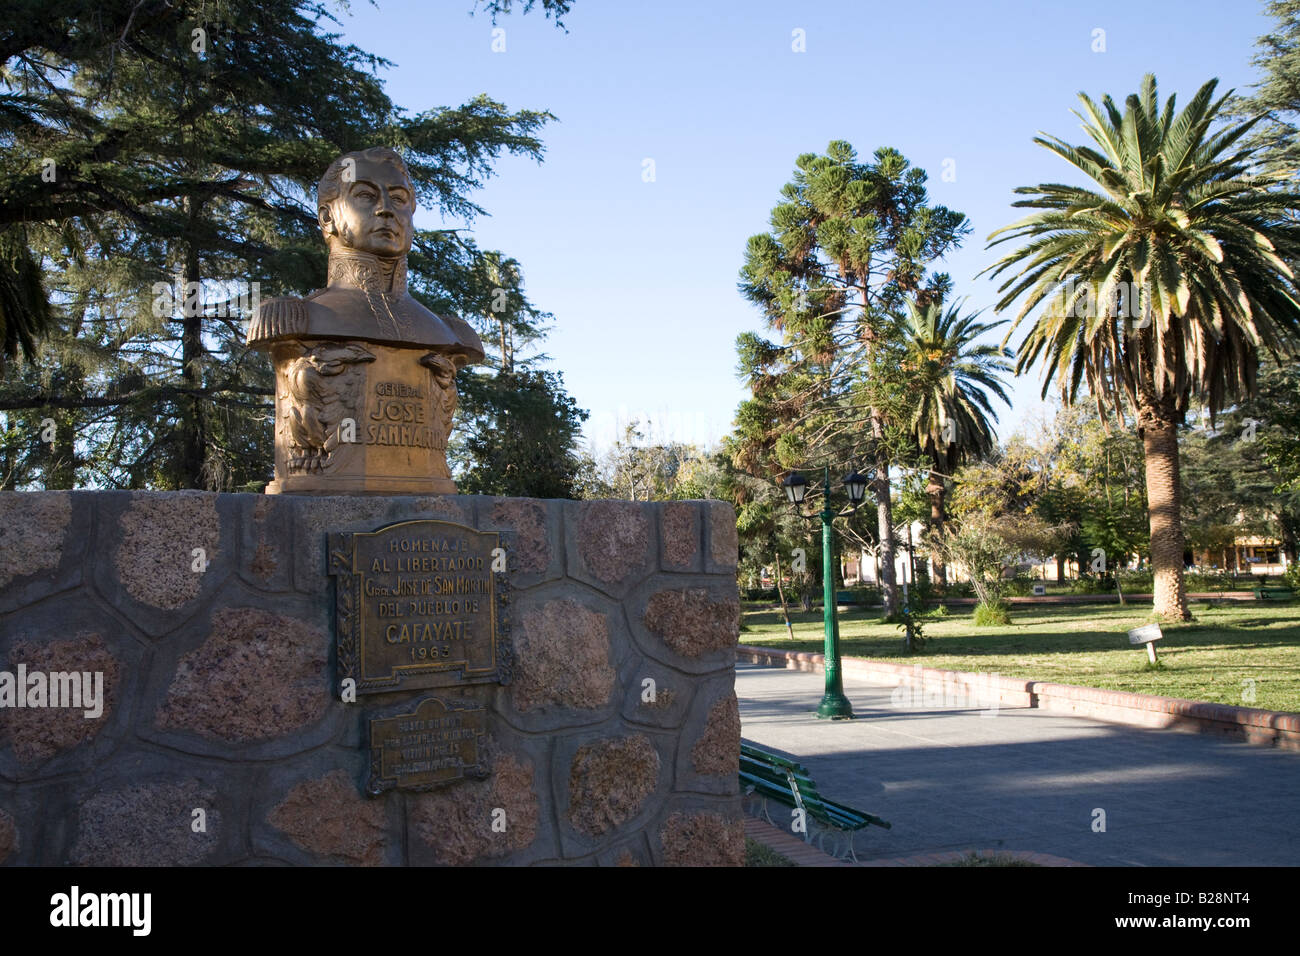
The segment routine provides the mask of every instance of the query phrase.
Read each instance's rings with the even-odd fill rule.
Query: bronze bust
[[[276,478],[267,493],[454,493],[444,452],[456,401],[454,378],[458,369],[484,360],[481,339],[464,319],[433,314],[407,292],[406,263],[414,232],[415,191],[405,163],[394,149],[378,147],[343,155],[330,164],[318,185],[318,220],[329,249],[328,286],[303,298],[281,297],[263,302],[247,333],[250,346],[270,351],[276,374]]]

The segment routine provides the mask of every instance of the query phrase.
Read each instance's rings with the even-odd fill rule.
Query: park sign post
[[[1158,664],[1155,642],[1162,639],[1163,635],[1158,623],[1152,623],[1128,631],[1128,637],[1131,645],[1145,644],[1150,664]]]

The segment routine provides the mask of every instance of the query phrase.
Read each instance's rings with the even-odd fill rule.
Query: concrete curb
[[[893,698],[899,707],[1028,707],[1144,727],[1211,733],[1253,744],[1300,750],[1300,714],[1280,712],[1167,697],[1003,677],[996,674],[963,672],[896,664],[874,659],[847,657],[842,659],[842,673],[872,682],[896,685]],[[809,672],[822,671],[824,655],[746,645],[737,647],[737,660]]]

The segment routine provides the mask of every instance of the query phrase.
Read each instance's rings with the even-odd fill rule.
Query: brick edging
[[[963,851],[947,851],[908,857],[875,859],[861,861],[856,865],[866,867],[935,866],[958,862],[971,855],[983,858],[1008,858],[1034,864],[1039,866],[1058,867],[1088,867],[1092,865],[1057,856],[1030,851],[975,849]]]
[[[900,706],[929,706],[1028,707],[1141,726],[1217,733],[1247,742],[1300,750],[1300,714],[1273,711],[1176,698],[1004,677],[996,674],[965,672],[924,667],[918,663],[903,665],[870,658],[843,657],[842,673],[871,681],[896,685],[895,696],[901,695]],[[820,654],[739,644],[737,660],[804,671],[822,671],[824,657]]]

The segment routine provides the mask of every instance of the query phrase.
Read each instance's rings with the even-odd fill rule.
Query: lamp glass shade
[[[808,483],[806,478],[797,472],[793,472],[784,479],[783,485],[788,501],[792,504],[797,505],[802,504],[806,496]]]
[[[855,471],[843,477],[843,483],[848,493],[849,498],[852,504],[856,506],[863,501],[868,482],[866,478]]]

